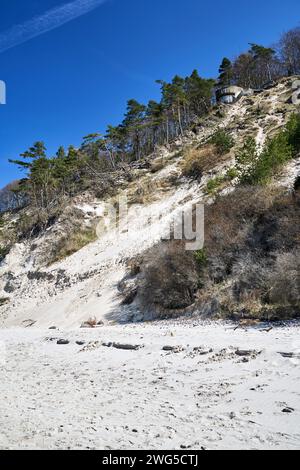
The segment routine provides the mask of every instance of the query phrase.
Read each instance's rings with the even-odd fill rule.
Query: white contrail
[[[25,42],[44,33],[56,28],[91,11],[108,0],[75,0],[58,7],[56,7],[47,11],[41,15],[33,18],[22,24],[16,25],[6,31],[0,33],[0,53]]]

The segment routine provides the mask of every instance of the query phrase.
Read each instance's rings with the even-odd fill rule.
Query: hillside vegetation
[[[300,244],[299,237],[300,209],[300,193],[288,194],[271,187],[250,187],[246,186],[238,189],[229,195],[218,199],[206,211],[205,226],[206,232],[204,249],[195,253],[187,252],[184,243],[173,241],[168,243],[163,242],[144,255],[141,261],[141,271],[137,278],[139,289],[139,301],[148,314],[160,318],[187,313],[198,312],[205,317],[229,318],[234,319],[246,318],[264,320],[281,320],[300,316]]]

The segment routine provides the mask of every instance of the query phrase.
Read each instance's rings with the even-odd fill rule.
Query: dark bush
[[[184,243],[175,241],[170,242],[162,242],[151,249],[145,256],[142,271],[142,286],[140,299],[144,307],[149,308],[153,308],[157,316],[163,315],[178,309],[183,309],[191,305],[195,300],[195,295],[198,287],[199,279],[197,264],[193,252],[186,251]]]
[[[185,251],[185,242],[177,241],[162,242],[148,251],[138,263],[139,269],[131,273],[136,283],[134,283],[136,298],[146,318],[162,318],[193,311],[205,316],[239,319],[274,320],[300,317],[300,240],[299,236],[300,216],[300,196],[295,193],[288,193],[273,186],[243,186],[227,196],[219,198],[206,208],[205,221],[205,247],[195,252]]]

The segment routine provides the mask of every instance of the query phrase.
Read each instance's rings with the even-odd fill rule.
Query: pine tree
[[[64,159],[66,156],[65,148],[62,146],[61,145],[58,149],[57,153],[56,154],[57,158],[62,159]]]
[[[229,59],[225,57],[222,62],[219,69],[219,85],[223,87],[228,86],[232,84],[233,74],[233,67],[232,63]]]
[[[127,102],[127,108],[125,116],[122,125],[125,130],[125,132],[129,139],[129,146],[133,154],[136,159],[140,159],[141,155],[141,131],[143,127],[146,108],[144,105],[133,99],[132,99]]]
[[[276,54],[275,50],[271,48],[267,48],[263,46],[252,43],[250,43],[251,48],[249,52],[252,56],[254,61],[257,65],[257,70],[260,75],[262,75],[262,80],[265,80],[265,76],[271,82],[273,78],[272,71],[272,63]]]
[[[192,116],[189,116],[189,121],[191,121],[196,117],[200,117],[210,111],[213,88],[215,81],[211,79],[204,79],[200,77],[198,71],[194,70],[191,75],[191,76],[186,78],[185,85],[187,95],[187,99],[189,104],[189,113],[192,113]]]

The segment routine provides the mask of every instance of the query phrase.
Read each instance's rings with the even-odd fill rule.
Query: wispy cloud
[[[6,31],[0,33],[0,53],[25,42],[42,34],[52,30],[81,16],[95,9],[108,0],[74,0],[58,7],[52,8],[41,15],[33,18],[22,24],[16,25]]]

